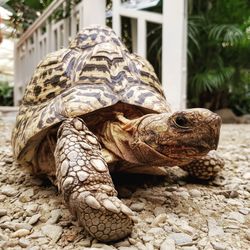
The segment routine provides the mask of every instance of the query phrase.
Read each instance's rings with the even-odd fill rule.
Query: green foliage
[[[249,96],[250,72],[250,62],[249,58],[250,52],[250,2],[247,0],[210,0],[206,1],[200,0],[188,0],[188,7],[189,11],[188,24],[188,107],[206,107],[214,110],[227,107],[231,108],[238,114],[250,113],[250,100]],[[161,65],[162,37],[161,35],[162,29],[161,25],[153,24],[148,24],[148,37],[147,41],[148,47],[148,58],[155,68],[158,75],[161,75]],[[162,11],[159,6],[151,9],[157,13]]]
[[[39,16],[45,8],[49,6],[49,4],[54,0],[38,0],[40,1],[34,0],[6,0],[4,4],[0,4],[5,8],[12,12],[12,15],[10,21],[10,26],[14,27],[15,33],[13,34],[12,35],[17,37],[21,35]]]
[[[250,107],[249,88],[250,80],[249,76],[250,68],[249,58],[250,52],[250,38],[249,34],[250,24],[250,2],[246,0],[213,0],[207,1],[197,0],[189,1],[190,11],[189,15],[188,34],[189,49],[188,78],[188,92],[189,106],[196,106],[207,107],[211,109],[216,109],[228,107],[232,109],[239,114],[250,113]]]
[[[13,87],[10,87],[7,82],[0,82],[0,105],[5,106],[13,106]]]

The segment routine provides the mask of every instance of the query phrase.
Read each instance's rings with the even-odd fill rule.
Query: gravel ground
[[[219,176],[214,181],[207,183],[196,182],[188,178],[185,173],[178,168],[169,169],[169,176],[165,178],[152,177],[122,178],[119,188],[120,197],[136,213],[138,220],[130,237],[120,242],[107,245],[99,243],[91,238],[82,228],[78,227],[65,206],[61,197],[57,192],[56,188],[47,181],[36,178],[25,169],[18,166],[13,162],[10,144],[10,135],[13,122],[9,121],[0,121],[0,249],[28,249],[32,250],[45,249],[116,249],[123,250],[130,249],[149,250],[153,249],[168,250],[180,249],[187,250],[207,249],[228,250],[250,249],[250,135],[250,125],[223,125],[220,144],[218,151],[224,156],[226,163],[225,168]]]

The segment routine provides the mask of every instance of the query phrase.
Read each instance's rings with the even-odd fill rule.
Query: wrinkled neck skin
[[[192,161],[207,154],[211,150],[216,149],[218,144],[221,121],[220,117],[216,114],[206,109],[190,109],[182,111],[176,112],[172,114],[168,113],[156,114],[148,114],[136,119],[130,120],[124,117],[122,113],[116,113],[116,121],[107,121],[99,134],[101,140],[105,147],[120,158],[132,163],[146,165],[171,166],[187,164]]]
[[[131,120],[126,119],[122,114],[117,115],[118,120],[114,122],[115,121],[107,121],[104,125],[101,132],[99,133],[101,141],[105,147],[117,156],[122,159],[131,163],[141,165],[164,166],[173,166],[177,165],[186,164],[194,159],[180,159],[182,158],[175,159],[159,152],[155,148],[157,148],[157,141],[156,137],[154,136],[156,140],[151,142],[156,145],[154,148],[145,143],[138,135],[138,127],[143,120],[147,117],[151,116],[151,114],[141,117],[137,119]],[[169,116],[165,114],[165,119]],[[166,127],[163,128],[166,130]]]

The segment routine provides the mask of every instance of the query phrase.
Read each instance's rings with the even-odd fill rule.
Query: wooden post
[[[168,100],[172,106],[173,110],[177,110],[182,109],[186,107],[186,83],[187,67],[186,63],[187,43],[187,1],[183,0],[163,0],[163,28],[162,55],[162,83],[164,91]]]

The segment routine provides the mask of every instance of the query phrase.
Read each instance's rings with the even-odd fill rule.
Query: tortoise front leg
[[[199,159],[197,159],[186,165],[180,166],[182,169],[186,171],[192,176],[199,179],[208,180],[213,178],[217,175],[219,171],[221,171],[224,166],[224,160],[219,156],[217,152],[213,150],[208,153],[208,154],[204,156]]]
[[[114,187],[111,177],[109,173],[108,167],[101,154],[101,148],[95,135],[89,131],[82,120],[78,118],[70,118],[62,123],[58,131],[58,138],[55,151],[56,171],[56,176],[59,190],[61,190],[65,200],[71,211],[77,218],[81,225],[94,237],[101,241],[111,241],[123,238],[130,234],[132,229],[133,223],[130,217],[133,214],[132,211],[117,198],[117,192]]]

